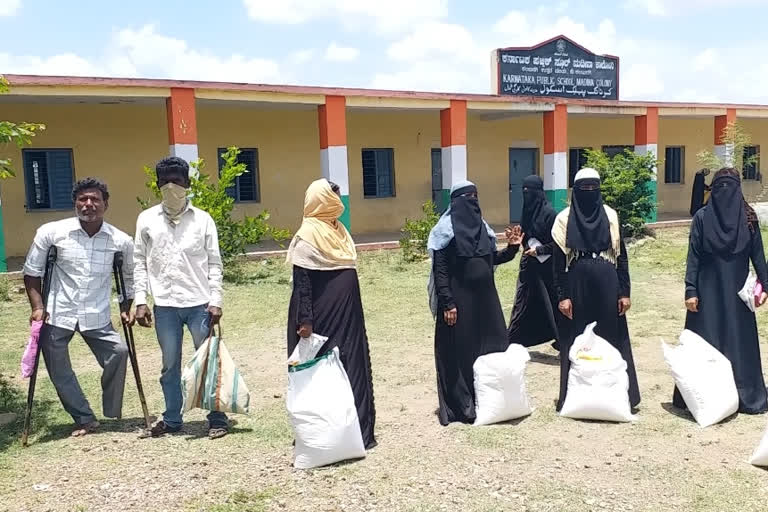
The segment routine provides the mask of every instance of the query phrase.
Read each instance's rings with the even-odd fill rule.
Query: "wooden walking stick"
[[[24,424],[21,440],[22,447],[28,446],[28,437],[30,429],[33,403],[42,344],[43,342],[43,336],[39,337],[33,371],[30,377],[27,397],[27,401]],[[57,250],[56,246],[51,246],[48,251],[46,261],[46,265],[42,282],[43,324],[45,324],[47,317],[48,296],[50,291],[50,283],[53,270],[57,257]]]
[[[147,429],[151,428],[151,423],[141,380],[140,375],[132,327],[121,320],[123,327],[125,339],[134,376]],[[123,263],[123,253],[117,252],[114,256],[113,269],[120,308],[121,312],[127,312],[127,302],[125,296],[125,286],[124,277],[122,269]]]

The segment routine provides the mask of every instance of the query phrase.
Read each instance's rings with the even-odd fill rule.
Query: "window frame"
[[[363,199],[391,199],[397,197],[396,188],[395,152],[393,147],[363,147],[361,150],[361,171],[362,177]],[[379,195],[379,172],[378,167],[375,168],[376,178],[376,184],[377,190],[376,195],[366,195],[365,188],[365,178],[364,155],[366,151],[370,151],[374,152],[374,164],[376,164],[376,160],[375,156],[377,152],[384,151],[389,153],[390,167],[389,171],[391,186],[391,195]]]
[[[22,169],[25,191],[24,203],[25,209],[28,213],[37,212],[48,212],[69,211],[74,208],[74,202],[71,198],[72,191],[77,179],[74,156],[74,148],[60,147],[45,147],[41,148],[25,148],[21,150],[22,156]],[[52,201],[53,196],[52,182],[50,172],[50,152],[68,152],[70,161],[71,181],[67,192],[69,200],[68,206],[53,206]],[[31,207],[31,193],[27,170],[27,161],[28,155],[34,153],[45,153],[46,157],[46,171],[48,186],[48,201],[50,206],[46,207]]]
[[[246,147],[242,148],[238,148],[240,152],[238,157],[245,152],[253,152],[254,156],[253,161],[256,170],[248,170],[254,177],[254,199],[243,200],[239,198],[240,192],[240,175],[236,178],[233,187],[227,189],[227,194],[234,199],[236,204],[261,204],[261,198],[260,168],[259,157],[259,151],[257,147]],[[228,149],[228,147],[221,147],[217,149],[218,173],[220,178],[223,163],[222,156]],[[234,189],[233,193],[229,192]]]
[[[670,145],[664,147],[664,185],[685,185],[685,165],[686,159],[685,150],[685,146],[679,145]],[[671,182],[667,181],[667,164],[668,158],[667,151],[670,149],[680,149],[680,162],[679,169],[680,173],[679,177],[679,181],[675,182]]]
[[[748,178],[747,175],[747,171],[746,167],[742,169],[742,179],[746,181],[755,181],[759,182],[761,177],[760,166],[760,145],[755,144],[745,145],[743,149],[745,153],[748,148],[755,148],[755,155],[758,157],[754,165],[754,177]]]
[[[581,152],[585,152],[588,150],[592,150],[592,147],[583,146],[585,147],[568,147],[568,159],[567,163],[568,167],[568,187],[570,190],[573,186],[574,179],[576,174],[582,167],[580,164],[576,166],[578,167],[572,175],[571,170],[571,151],[579,151],[579,161],[581,161]],[[586,166],[586,154],[584,157],[584,163]]]

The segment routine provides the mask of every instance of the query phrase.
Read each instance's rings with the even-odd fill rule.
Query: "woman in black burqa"
[[[603,204],[598,173],[594,169],[584,168],[575,177],[570,207],[559,213],[553,226],[555,279],[561,313],[570,320],[561,333],[561,371],[560,394],[556,410],[561,409],[566,397],[570,365],[569,352],[575,338],[592,322],[597,322],[595,333],[605,339],[619,351],[626,362],[629,381],[629,397],[631,406],[636,407],[641,401],[625,313],[630,309],[630,282],[627,253],[620,231],[618,215],[613,209]]]
[[[374,435],[375,411],[371,364],[358,276],[356,271],[357,255],[353,240],[345,226],[338,220],[344,210],[338,186],[322,179],[312,183],[306,191],[303,221],[289,248],[287,261],[293,265],[293,292],[290,300],[287,331],[287,351],[290,356],[301,338],[308,338],[313,332],[328,338],[328,342],[319,350],[318,357],[338,346],[341,361],[347,373],[353,393],[364,444],[367,450],[377,445]]]
[[[559,325],[565,320],[558,308],[558,301],[554,283],[553,249],[554,245],[551,232],[557,214],[547,200],[543,188],[543,182],[538,176],[532,175],[523,179],[523,208],[521,227],[524,236],[522,246],[527,248],[521,258],[515,300],[508,330],[508,339],[510,344],[515,343],[530,347],[554,340],[553,348],[559,349]]]
[[[430,278],[430,306],[436,318],[435,339],[435,354],[439,403],[439,421],[443,426],[453,422],[473,423],[476,418],[473,364],[478,357],[489,353],[505,351],[508,347],[505,321],[494,279],[494,266],[511,261],[522,238],[510,240],[511,246],[498,253],[494,232],[483,219],[474,184],[466,181],[456,184],[451,191],[451,204],[430,234],[428,246],[433,259],[433,272]]]
[[[755,315],[738,295],[748,277],[750,259],[761,284],[768,285],[768,276],[761,234],[756,214],[743,198],[738,171],[725,167],[716,173],[711,184],[711,195],[706,205],[696,212],[691,225],[685,282],[686,314],[685,328],[695,332],[725,355],[731,362],[739,398],[739,412],[750,414],[762,413],[768,410],[768,398],[762,371],[757,327]],[[685,402],[676,388],[672,401],[677,408],[686,409]],[[760,307],[768,297],[764,291],[755,304]]]

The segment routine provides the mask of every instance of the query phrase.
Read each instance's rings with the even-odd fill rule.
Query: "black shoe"
[[[151,437],[159,437],[171,433],[178,433],[182,427],[178,426],[174,427],[170,426],[162,420],[160,420],[151,428],[150,433]]]

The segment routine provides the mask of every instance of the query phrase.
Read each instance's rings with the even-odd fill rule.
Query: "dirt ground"
[[[18,423],[0,431],[0,511],[212,511],[216,512],[305,511],[660,511],[768,511],[768,474],[746,463],[765,430],[767,417],[740,415],[706,430],[670,407],[672,383],[662,357],[660,340],[677,338],[684,322],[683,279],[687,230],[660,231],[656,238],[630,250],[633,302],[629,323],[643,399],[637,423],[619,425],[559,418],[554,411],[559,372],[557,355],[548,345],[534,349],[527,374],[528,386],[536,411],[524,420],[488,427],[440,426],[434,413],[437,405],[433,352],[433,322],[428,311],[425,288],[429,264],[402,265],[396,252],[363,255],[360,274],[374,370],[378,447],[361,461],[308,472],[292,469],[291,428],[285,413],[285,320],[290,289],[289,274],[280,261],[252,265],[253,284],[226,287],[224,337],[251,390],[252,415],[238,416],[233,434],[215,442],[206,439],[203,413],[190,414],[182,434],[159,439],[138,439],[140,409],[129,369],[123,421],[104,423],[102,432],[79,439],[69,439],[70,425],[44,372],[39,383],[35,433],[28,449],[18,447]],[[26,337],[27,306],[20,295],[0,305],[0,371],[19,386],[18,363]],[[160,358],[153,331],[137,330],[140,361],[151,411],[159,414],[163,407],[159,383]],[[99,412],[99,370],[83,342],[77,337],[70,346],[75,368],[95,410]],[[497,282],[506,315],[512,310],[517,261],[498,269]],[[759,313],[762,340],[767,335],[764,312]],[[193,353],[188,342],[185,357]]]

